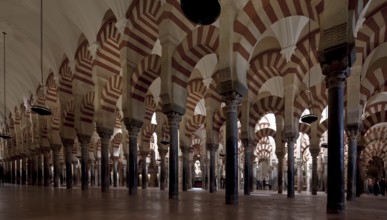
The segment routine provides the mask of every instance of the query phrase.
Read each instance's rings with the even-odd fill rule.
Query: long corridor
[[[213,194],[203,190],[193,190],[186,192],[181,192],[178,200],[168,200],[168,191],[161,191],[155,188],[150,188],[146,190],[139,190],[137,197],[129,196],[127,189],[123,188],[110,189],[109,193],[101,193],[99,188],[92,188],[83,193],[78,187],[71,190],[63,188],[51,188],[32,186],[24,186],[6,185],[0,188],[0,220],[49,220],[53,219],[58,220],[110,220],[131,219],[145,220],[149,219],[166,220],[174,219],[191,220],[226,220],[247,219],[251,220],[264,219],[296,219],[300,220],[315,219],[346,219],[350,220],[381,219],[387,219],[387,198],[364,195],[355,201],[346,203],[346,210],[344,215],[329,215],[325,213],[326,195],[323,193],[313,196],[305,193],[296,195],[295,199],[288,199],[285,194],[279,195],[274,192],[264,191],[256,191],[249,196],[243,196],[241,191],[239,198],[239,205],[224,205],[224,191],[219,191]]]

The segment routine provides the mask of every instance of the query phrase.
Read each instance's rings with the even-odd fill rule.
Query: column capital
[[[168,153],[168,149],[164,149],[160,148],[158,149],[160,156],[164,156]]]
[[[349,124],[347,125],[345,130],[347,134],[350,139],[356,141],[359,134],[360,134],[361,127],[362,126],[356,123],[354,124]]]
[[[131,124],[128,126],[127,127],[129,138],[136,138],[141,128],[141,127],[136,126],[136,125]]]
[[[57,150],[57,152],[61,149],[62,145],[60,144],[51,144],[51,147],[54,152],[56,152]]]
[[[90,143],[90,139],[91,137],[90,135],[78,134],[77,135],[78,139],[81,144],[81,145],[85,145],[89,143]]]
[[[144,157],[146,157],[149,153],[149,151],[140,151],[140,155]]]
[[[318,156],[320,152],[320,148],[318,147],[316,148],[309,148],[310,154],[311,152],[312,159],[317,158],[317,156]]]
[[[180,120],[181,122],[182,115],[180,113],[172,111],[166,113],[168,120],[169,126],[172,127],[178,127]]]
[[[183,156],[186,155],[190,154],[189,153],[190,147],[188,146],[181,145],[180,148],[183,154]]]
[[[65,147],[69,146],[73,147],[72,146],[74,143],[74,139],[68,138],[62,138],[62,142]]]
[[[229,91],[231,92],[224,93],[222,96],[222,102],[223,100],[226,104],[226,112],[236,112],[237,110],[238,105],[241,103],[242,99],[242,95],[235,91]]]
[[[297,133],[298,134],[292,133],[285,133],[284,136],[284,142],[289,143],[287,144],[293,143],[293,144],[297,141],[299,134]]]
[[[111,137],[113,133],[113,129],[106,128],[100,127],[97,126],[97,132],[99,135],[101,139],[101,142],[105,141],[110,140]]]
[[[283,159],[285,155],[285,152],[279,151],[280,152],[275,152],[275,153],[277,157],[277,159]]]

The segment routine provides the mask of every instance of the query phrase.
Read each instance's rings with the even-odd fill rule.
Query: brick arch
[[[54,73],[51,72],[47,78],[46,83],[46,102],[47,100],[50,104],[51,102],[53,106],[56,106],[58,97],[58,89],[57,82],[56,82],[54,77]]]
[[[119,108],[117,107],[116,106],[115,115],[116,115],[115,119],[115,123],[114,127],[117,128],[121,129],[119,128],[121,128],[122,116]]]
[[[156,110],[156,104],[152,95],[147,95],[145,101],[145,122],[149,122],[150,124],[153,115]]]
[[[69,101],[66,105],[64,112],[63,123],[63,125],[64,127],[73,128],[75,127],[74,122],[74,116],[75,118],[74,111],[74,103],[73,101]]]
[[[173,55],[172,60],[172,66],[175,72],[172,76],[172,81],[178,85],[185,89],[192,71],[201,58],[202,58],[206,55],[214,53],[217,54],[219,46],[219,31],[217,27],[210,25],[205,26],[200,26],[187,35],[185,39],[178,45]]]
[[[115,134],[112,140],[112,144],[113,148],[119,148],[120,145],[122,140],[122,133],[119,132]]]
[[[370,143],[379,141],[383,140],[387,140],[387,127],[383,126],[384,127],[372,127],[366,131],[365,135],[364,133],[365,145],[371,144]]]
[[[381,111],[387,110],[387,101],[380,101],[382,102],[377,102],[370,105],[367,105],[364,110],[365,115],[371,115]]]
[[[362,54],[364,59],[363,58],[362,63],[364,63],[366,59],[371,53],[373,49],[378,47],[381,43],[387,42],[385,15],[387,12],[387,2],[380,7],[380,9],[376,10],[368,15],[363,25],[363,29],[362,27],[357,34],[356,43],[357,46],[356,49],[357,52]]]
[[[143,142],[148,143],[150,143],[150,140],[154,132],[156,132],[157,125],[155,124],[149,124],[143,128]]]
[[[137,69],[134,72],[131,78],[132,86],[131,90],[132,94],[132,98],[141,102],[145,100],[146,95],[150,86],[156,78],[160,76],[161,72],[161,57],[155,54],[153,54],[146,57],[137,65]]]
[[[99,31],[97,37],[97,41],[99,45],[96,55],[96,57],[93,62],[93,66],[95,66],[98,68],[98,72],[104,73],[104,78],[108,78],[108,76],[119,75],[121,67],[120,62],[120,50],[119,45],[120,33],[115,27],[116,19],[110,19],[103,24]]]
[[[276,131],[274,129],[268,128],[262,128],[264,129],[257,130],[255,133],[256,140],[260,140],[261,138],[271,136],[271,137],[275,137]]]
[[[300,123],[298,124],[299,128],[299,132],[303,133],[309,136],[308,137],[312,136],[311,135],[311,126],[307,124],[303,123]]]
[[[198,114],[193,116],[187,121],[185,127],[186,125],[186,132],[185,136],[187,137],[191,137],[196,130],[201,126],[205,124],[205,116],[203,115]]]
[[[268,1],[263,4],[259,1],[248,1],[242,11],[235,20],[233,25],[235,33],[233,49],[236,54],[236,56],[245,62],[248,62],[258,40],[269,27],[276,22],[284,18],[294,16],[305,16],[319,24],[319,15],[322,11],[323,7],[323,1],[321,0],[316,3],[316,7],[312,6],[311,1],[303,1],[295,0],[285,1],[277,0],[275,1]],[[273,4],[281,6],[273,8]]]
[[[223,108],[219,108],[219,110],[214,113],[213,124],[213,130],[216,132],[220,132],[220,130],[223,124],[225,123],[226,119],[225,111],[225,107],[221,107]],[[240,108],[238,108],[238,120],[240,120],[241,114]]]
[[[259,139],[254,151],[255,151],[255,155],[256,154],[259,161],[263,159],[270,159],[271,154],[273,149],[269,141],[269,137],[267,136],[260,139]]]
[[[372,72],[367,73],[365,77],[361,80],[360,87],[360,94],[361,92],[360,103],[362,105],[364,105],[367,100],[371,97],[377,93],[387,91],[387,66],[383,66],[383,67],[377,69]]]
[[[124,38],[120,46],[121,48],[126,47],[132,52],[134,52],[134,56],[130,58],[133,62],[137,63],[144,57],[151,53],[155,43],[157,41],[159,33],[159,25],[158,18],[162,10],[160,1],[148,0],[142,0],[140,1],[133,1],[132,5],[129,8],[126,15],[129,24],[126,28]],[[133,28],[129,30],[128,26]],[[136,56],[138,60],[136,61]]]
[[[197,104],[201,99],[205,97],[206,91],[207,90],[202,80],[203,79],[195,79],[190,81],[189,81],[187,89],[188,94],[186,112],[187,115],[194,115],[195,108]]]
[[[255,127],[256,123],[258,122],[260,118],[270,112],[274,113],[275,114],[281,112],[283,112],[284,106],[284,101],[281,97],[273,96],[268,96],[259,100],[250,107],[250,117],[249,124],[251,127]]]
[[[363,121],[363,129],[366,131],[373,126],[377,124],[387,122],[387,110],[385,109],[383,109],[383,110],[370,115],[366,117]]]
[[[383,159],[387,159],[387,154],[385,153],[383,154],[382,152],[387,152],[387,141],[384,140],[384,141],[375,142],[367,145],[363,151],[362,153],[363,155],[363,159],[367,162],[372,159],[373,156],[375,156],[379,157]]]
[[[119,98],[122,93],[122,77],[119,75],[114,75],[108,80],[102,90],[101,101],[101,109],[102,109],[108,112],[114,113],[116,109],[116,104]]]
[[[327,104],[328,97],[327,96],[327,90],[325,84],[326,83],[320,83],[310,88],[311,97],[312,101],[312,105],[310,107],[311,101],[307,90],[304,90],[299,93],[294,102],[294,106],[295,110],[294,110],[293,114],[295,118],[300,118],[305,109],[312,107],[312,109],[316,109],[320,112],[322,112]]]
[[[54,109],[53,109],[52,113],[53,113],[51,117],[51,128],[50,126],[51,131],[59,131],[60,127],[60,112],[58,108]]]
[[[60,80],[60,86],[59,88],[60,92],[66,94],[71,95],[73,94],[72,87],[73,74],[69,65],[69,60],[66,58],[62,63],[59,70]]]
[[[73,78],[74,80],[78,80],[78,81],[89,85],[94,87],[94,83],[92,77],[92,57],[88,49],[89,43],[85,40],[79,45],[75,54],[75,62],[76,60],[75,72]]]
[[[86,123],[92,124],[92,123],[94,119],[94,101],[95,95],[94,91],[92,91],[87,93],[83,96],[80,111],[80,121]]]
[[[328,130],[328,119],[325,120],[319,123],[321,124],[318,125],[317,132],[317,137],[319,138],[323,137],[322,136],[325,132],[326,131]]]

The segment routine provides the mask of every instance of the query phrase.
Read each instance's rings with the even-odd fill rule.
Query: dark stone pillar
[[[92,138],[88,135],[78,134],[78,139],[81,145],[81,188],[83,191],[88,190],[89,178],[88,173],[88,169],[89,151],[88,146],[90,142],[90,138]]]
[[[168,149],[159,148],[160,160],[160,190],[165,190],[166,184],[166,155],[168,151]]]
[[[136,195],[137,193],[138,182],[137,167],[137,136],[140,129],[140,126],[131,125],[130,123],[126,122],[125,124],[128,129],[129,139],[129,158],[128,163],[129,165],[128,170],[129,190],[129,195]]]
[[[169,161],[169,198],[172,199],[178,199],[178,192],[179,194],[178,187],[178,133],[179,123],[181,119],[181,115],[179,113],[171,111],[167,113],[169,127],[170,129],[170,140]]]
[[[27,177],[28,185],[33,185],[33,161],[32,157],[33,157],[32,155],[34,154],[30,154],[28,157],[27,164]]]
[[[293,198],[295,197],[294,182],[294,162],[295,164],[294,157],[294,145],[297,139],[297,137],[293,136],[287,136],[286,139],[288,150],[288,159],[287,163],[288,169],[287,178],[288,182],[287,189],[287,197],[289,198]]]
[[[91,179],[90,184],[91,186],[95,186],[95,160],[92,160],[91,163],[90,169],[91,173],[90,171],[91,175]]]
[[[218,148],[218,146],[212,143],[207,143],[207,149],[209,150],[210,154],[210,165],[209,169],[210,175],[210,183],[209,192],[212,193],[216,192],[216,181],[215,164],[215,154]]]
[[[147,176],[148,176],[147,174],[146,159],[149,152],[147,151],[141,151],[140,154],[141,154],[142,162],[142,189],[146,189],[147,187]]]
[[[226,181],[225,204],[238,204],[238,142],[238,124],[237,126],[238,116],[237,108],[243,96],[234,91],[224,94],[223,99],[226,104],[225,108],[226,120],[226,175]]]
[[[249,172],[250,178],[250,192],[253,192],[256,187],[255,186],[256,182],[255,184],[254,177],[254,166],[255,156],[253,152],[254,152],[255,145],[252,145],[251,147],[251,151],[252,151],[250,155],[251,155],[251,159],[250,174]]]
[[[360,157],[361,153],[364,148],[362,145],[358,144],[357,145],[357,150],[356,165],[357,167],[356,172],[356,176],[357,182],[356,180],[357,185],[356,190],[356,197],[360,197],[360,196],[363,192],[363,180],[361,176],[361,162]]]
[[[17,157],[16,160],[16,184],[19,184],[20,186],[21,182],[21,174],[20,169],[21,171],[20,157]]]
[[[22,174],[21,182],[22,180],[21,184],[23,185],[27,184],[27,156],[24,156],[22,159],[22,171],[21,176]]]
[[[50,172],[49,159],[49,155],[50,151],[49,150],[45,150],[43,153],[43,170],[44,182],[44,186],[49,186],[50,184]]]
[[[54,175],[54,187],[56,188],[60,186],[60,160],[59,153],[61,146],[60,144],[53,144],[52,147],[53,153],[53,157]]]
[[[43,159],[42,161],[43,150],[42,150],[38,152],[37,156],[38,160],[37,158],[38,168],[38,184],[39,186],[43,186],[44,181],[43,178]]]
[[[320,150],[319,148],[312,148],[314,149],[310,149],[311,154],[312,158],[312,182],[311,186],[312,190],[312,195],[317,195],[318,181],[317,164],[317,158],[319,154]]]
[[[359,132],[359,128],[358,124],[349,124],[351,125],[347,125],[346,132],[349,138],[348,152],[348,156],[347,177],[347,198],[346,196],[347,201],[355,200],[356,196],[356,177],[357,171],[356,173],[357,167],[357,137]]]
[[[38,169],[37,154],[35,151],[34,154],[32,156],[32,185],[37,185],[38,183]]]
[[[67,139],[67,138],[62,140],[63,143],[65,148],[65,156],[66,174],[66,187],[67,189],[71,189],[73,186],[73,182],[72,163],[72,152],[74,141],[73,139]]]
[[[244,195],[250,195],[250,179],[251,159],[251,153],[250,140],[247,138],[242,139],[244,147],[245,154],[244,173]]]
[[[182,164],[183,162],[182,173],[182,189],[183,191],[187,191],[188,189],[188,165],[189,147],[187,146],[181,146],[182,156],[183,154],[183,159]]]
[[[97,132],[99,135],[101,139],[101,177],[100,175],[101,183],[101,192],[108,192],[109,190],[110,182],[109,161],[109,145],[110,139],[113,133],[113,129],[102,128],[97,126]]]
[[[344,90],[346,78],[350,71],[349,67],[343,63],[334,63],[334,64],[323,66],[323,74],[326,75],[326,80],[328,91],[328,174],[327,181],[328,179],[327,190],[327,213],[340,213],[345,210],[344,195],[345,195],[344,188],[344,110]]]
[[[276,154],[278,161],[277,167],[278,173],[278,194],[282,194],[283,192],[283,165],[284,153],[282,152],[276,152]]]
[[[113,186],[116,187],[118,186],[117,177],[118,161],[118,157],[114,157],[113,155],[112,159],[113,157]]]

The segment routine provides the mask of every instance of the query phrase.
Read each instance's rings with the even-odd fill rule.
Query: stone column
[[[138,180],[137,169],[137,140],[138,132],[140,131],[140,127],[135,126],[130,124],[131,123],[125,123],[128,129],[129,139],[129,158],[128,163],[129,165],[128,170],[129,190],[129,195],[136,195],[137,193]]]
[[[74,142],[74,140],[72,139],[67,139],[67,138],[62,140],[63,143],[65,148],[65,155],[66,173],[66,187],[67,189],[71,189],[73,186],[73,182],[72,163],[72,150]]]
[[[296,163],[297,167],[297,189],[298,193],[301,193],[302,191],[302,172],[303,174],[302,167],[302,158],[298,158]]]
[[[44,166],[43,164],[44,178],[44,186],[49,186],[50,184],[50,172],[49,159],[49,155],[50,151],[49,150],[45,150],[43,153],[43,162]]]
[[[101,171],[100,175],[101,185],[101,192],[108,192],[109,190],[110,182],[109,161],[109,145],[110,139],[113,133],[113,129],[103,128],[97,126],[97,132],[99,135],[101,139]]]
[[[190,146],[182,146],[180,147],[183,155],[183,159],[182,176],[182,189],[183,191],[187,191],[188,189],[188,167],[189,169],[188,165],[189,147]]]
[[[53,153],[53,157],[54,175],[54,187],[56,188],[60,186],[60,162],[59,151],[61,147],[61,144],[53,144],[51,145]]]
[[[282,194],[283,192],[283,166],[284,152],[276,152],[276,154],[278,161],[277,167],[278,173],[278,194]]]
[[[19,155],[16,159],[16,184],[19,184],[20,186],[21,182],[21,171],[20,173],[21,167],[20,162],[20,158]]]
[[[102,180],[101,173],[101,159],[100,157],[98,161],[97,159],[97,185],[100,186],[101,186],[101,178]]]
[[[118,164],[118,157],[113,156],[112,158],[113,160],[113,186],[116,187],[118,186],[117,178]]]
[[[290,198],[294,198],[295,195],[294,186],[294,145],[297,139],[295,136],[287,136],[286,139],[288,150],[288,159],[287,164],[288,168],[287,179],[287,197]]]
[[[167,113],[169,127],[170,129],[170,140],[169,161],[169,198],[172,199],[178,199],[178,161],[178,133],[179,123],[181,119],[181,115],[179,113],[171,111]]]
[[[236,92],[232,91],[224,95],[223,99],[226,104],[225,108],[226,120],[226,175],[226,181],[225,204],[238,204],[238,127],[237,123],[238,119],[238,113],[237,108],[240,102],[241,102],[242,96]]]
[[[28,156],[27,165],[27,177],[28,185],[33,185],[33,158],[32,160],[33,155],[32,153]]]
[[[356,180],[357,185],[356,190],[356,197],[360,197],[360,196],[363,192],[363,188],[364,188],[363,184],[363,180],[361,176],[361,162],[360,157],[361,153],[364,148],[365,147],[360,144],[357,144],[357,150],[356,165],[357,167],[356,172],[356,176],[357,182]]]
[[[357,157],[357,139],[359,132],[359,128],[358,124],[349,124],[351,125],[347,125],[346,132],[349,138],[348,153],[348,157],[347,178],[347,198],[346,196],[347,201],[350,201],[355,199],[356,195],[356,183]]]
[[[37,175],[38,173],[38,184],[39,186],[43,186],[43,168],[42,164],[43,166],[42,154],[43,150],[42,150],[38,152],[37,156],[38,170]]]
[[[89,151],[88,146],[90,142],[90,138],[92,138],[88,135],[78,134],[78,139],[81,145],[81,188],[83,191],[88,190],[89,179],[88,174],[88,169]]]
[[[34,185],[38,185],[38,165],[37,156],[37,152],[33,152],[35,153],[32,155],[32,183]]]
[[[244,195],[250,195],[250,180],[252,177],[251,175],[250,177],[251,165],[251,150],[250,141],[247,137],[242,140],[243,144],[245,153],[244,172]]]
[[[142,189],[146,189],[147,187],[147,173],[146,160],[148,153],[148,151],[141,151],[140,154],[141,154],[142,162]]]
[[[322,62],[322,71],[326,78],[326,82],[328,90],[328,162],[327,207],[327,213],[340,213],[345,210],[344,195],[345,195],[344,188],[344,108],[344,89],[347,76],[350,74],[350,69],[348,66],[347,54],[339,60],[335,59],[338,56],[342,55],[342,51],[338,51],[344,48],[339,48],[336,55],[334,55],[332,50],[325,58],[331,59],[330,56],[334,56],[333,60],[325,61]],[[347,50],[347,46],[343,49]]]
[[[312,160],[312,195],[317,195],[318,182],[317,163],[317,158],[319,154],[320,150],[321,149],[316,148],[312,148],[310,149]]]
[[[216,145],[212,143],[207,143],[207,149],[209,150],[210,154],[210,165],[209,169],[210,175],[210,187],[209,192],[212,193],[216,192],[216,179],[215,162],[215,155],[218,148],[218,145]]]
[[[25,185],[27,182],[27,156],[23,155],[25,156],[22,159],[22,172],[21,170],[22,174],[21,172],[22,177],[21,179],[22,183],[21,184]]]
[[[90,184],[91,186],[95,186],[95,176],[96,178],[95,173],[95,160],[92,160],[91,162],[90,169],[91,179]]]
[[[168,151],[168,149],[165,149],[159,148],[160,162],[160,190],[165,190],[166,184],[166,155]]]

